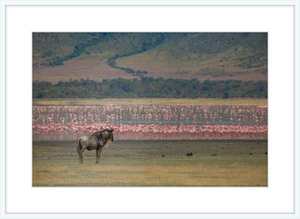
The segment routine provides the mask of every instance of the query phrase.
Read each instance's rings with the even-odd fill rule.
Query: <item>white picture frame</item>
[[[300,158],[299,142],[300,124],[299,113],[300,109],[299,104],[300,70],[299,66],[300,54],[299,32],[300,22],[300,0],[288,1],[203,1],[199,0],[191,1],[72,1],[5,1],[1,0],[0,10],[1,22],[0,92],[1,110],[0,119],[1,123],[0,130],[0,218],[300,218],[299,162]],[[285,54],[281,59],[286,61],[286,70],[289,78],[280,93],[275,86],[280,80],[269,80],[269,92],[275,94],[269,96],[270,134],[274,135],[269,140],[269,174],[286,173],[293,177],[293,181],[281,181],[278,185],[277,178],[269,177],[268,188],[169,188],[144,189],[134,188],[123,189],[117,188],[106,188],[106,190],[95,188],[85,188],[84,193],[91,189],[92,193],[111,194],[115,197],[99,196],[99,203],[95,203],[95,209],[104,206],[111,210],[99,212],[77,212],[87,204],[81,188],[33,188],[30,180],[31,154],[30,142],[33,142],[30,136],[31,130],[27,127],[31,122],[31,87],[32,79],[27,73],[21,74],[13,69],[15,65],[22,71],[22,65],[25,73],[31,70],[31,54],[26,53],[31,45],[27,40],[29,32],[43,31],[47,32],[56,31],[98,31],[98,27],[92,28],[87,25],[89,11],[84,10],[89,6],[118,7],[118,13],[110,13],[107,21],[123,13],[124,7],[134,22],[134,17],[128,12],[136,12],[140,18],[150,14],[156,17],[166,12],[168,6],[178,7],[175,11],[177,16],[162,16],[160,24],[158,19],[154,19],[158,27],[150,27],[137,22],[138,29],[133,26],[127,27],[122,15],[118,21],[123,25],[118,25],[114,22],[110,25],[103,25],[102,32],[125,31],[129,32],[158,31],[166,32],[179,31],[187,32],[191,30],[189,25],[184,25],[190,20],[186,18],[177,19],[177,24],[168,19],[183,16],[189,16],[189,10],[195,10],[188,6],[205,7],[208,11],[212,7],[220,8],[218,12],[212,15],[218,19],[212,21],[201,20],[204,27],[198,32],[246,32],[250,28],[242,25],[238,27],[228,25],[226,16],[230,17],[231,13],[223,13],[220,7],[226,10],[233,6],[240,8],[239,16],[242,16],[244,8],[258,7],[257,13],[252,13],[254,17],[261,16],[262,23],[269,19],[263,15],[271,11],[270,7],[275,7],[283,23],[277,22],[278,29],[291,25],[295,28],[288,40],[279,36],[278,44],[286,42],[290,48],[290,39],[294,40],[294,51],[286,50],[293,53]],[[71,197],[78,198],[78,205],[69,206],[67,202],[59,212],[56,202],[60,200],[46,200],[52,193],[73,194],[75,190],[79,193]],[[272,115],[278,113],[275,108],[284,109],[281,103],[286,103],[294,108],[285,117],[286,121],[274,121]],[[63,23],[69,19],[57,21],[53,18],[62,13],[67,13],[68,6],[76,6],[75,10],[68,13],[77,23],[66,27]],[[270,194],[270,204],[277,207],[267,206],[262,206],[259,212],[259,206],[255,206],[263,197],[252,198],[251,193],[258,193]],[[206,203],[205,199],[201,198],[201,194],[211,194],[217,200],[222,198],[224,206],[212,206]],[[245,200],[238,200],[241,204],[230,208],[230,199],[231,194],[245,192]],[[293,24],[284,22],[285,7],[293,7],[294,13]],[[19,57],[16,49],[11,47],[11,41],[15,44],[23,40],[28,44],[21,48],[20,52],[26,54]],[[276,37],[274,32],[268,30],[268,25],[259,24],[255,31],[268,31],[270,41]],[[143,8],[148,7],[159,7],[157,13],[134,11],[131,6]],[[281,151],[274,145],[284,139],[280,134],[293,137],[287,137],[286,151]],[[34,27],[30,24],[18,26],[27,17],[33,16],[40,27]],[[274,167],[279,153],[285,156],[280,162],[294,165]],[[22,110],[19,119],[20,123],[16,124],[12,114],[19,106]],[[243,208],[243,204],[250,196],[255,211],[251,212],[249,207]],[[35,13],[31,13],[31,7],[48,8],[46,13],[41,13],[32,8]],[[269,49],[269,60],[278,54],[271,45]],[[141,198],[138,200],[131,200],[125,197],[119,197],[119,194]],[[8,35],[15,27],[19,28],[20,34]],[[274,127],[278,125],[287,124],[282,130],[277,132]],[[224,22],[217,30],[208,23],[216,24],[220,22]],[[122,203],[132,209],[129,213],[122,209]],[[175,201],[173,211],[170,203],[163,204],[165,200]],[[269,74],[276,71],[271,63],[268,69]],[[192,14],[190,23],[200,23]],[[16,65],[11,62],[12,52],[17,59]],[[21,177],[10,180],[10,176],[16,173]],[[12,187],[9,191],[16,190],[16,194],[12,195],[7,190],[7,186]],[[294,200],[285,198],[284,193],[288,193]],[[10,15],[11,11],[19,16],[15,19]],[[186,206],[184,211],[178,212],[178,208]],[[14,130],[19,133],[18,138],[14,137]],[[26,204],[33,209],[26,212]],[[276,67],[285,67],[278,61]],[[108,203],[118,203],[113,208]],[[55,29],[46,25],[58,25]],[[32,200],[32,197],[40,197],[40,200]],[[147,24],[153,19],[144,19]],[[227,199],[219,194],[228,194]],[[25,189],[19,191],[17,185]],[[151,203],[156,210],[151,211]],[[291,66],[291,57],[295,58]],[[51,211],[51,204],[56,210]],[[202,205],[208,210],[200,209]],[[234,210],[226,211],[226,207]],[[132,202],[136,207],[130,207]],[[21,171],[23,167],[28,171]],[[207,200],[209,204],[214,200]],[[171,196],[167,199],[164,195]],[[62,196],[57,199],[67,198]],[[237,15],[236,21],[240,20]],[[23,33],[21,27],[25,28]],[[292,96],[290,90],[294,91]],[[192,195],[196,194],[198,198]]]

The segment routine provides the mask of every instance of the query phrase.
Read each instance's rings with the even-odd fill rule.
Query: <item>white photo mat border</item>
[[[275,6],[279,13],[277,17],[269,17],[274,7],[256,7],[258,12],[253,15],[260,15],[265,12],[259,19],[251,17],[257,27],[249,25],[249,19],[243,17],[255,6],[219,6],[214,7],[212,15],[216,16],[216,20],[208,14],[212,10],[210,6],[205,6],[205,10],[200,15],[190,14],[198,7],[176,6],[181,10],[173,9],[166,10],[167,6],[160,7],[155,9],[155,17],[164,14],[163,19],[152,18],[136,19],[128,12],[134,12],[136,17],[142,17],[153,14],[151,10],[152,6],[142,7],[116,6],[113,11],[108,11],[109,6],[105,6],[105,11],[100,9],[102,17],[96,13],[96,7],[72,7],[62,6],[58,8],[52,6],[42,7],[18,6],[20,2],[7,2],[1,1],[1,89],[1,191],[0,207],[1,218],[65,218],[69,217],[76,218],[191,218],[251,218],[255,217],[268,218],[299,218],[299,207],[291,202],[291,191],[295,196],[294,202],[299,203],[299,186],[286,188],[299,180],[299,136],[294,134],[299,128],[299,107],[299,61],[294,62],[294,55],[291,46],[295,46],[295,57],[299,57],[299,24],[299,1],[286,1],[281,3],[285,5],[290,4],[295,6],[295,33],[285,32],[278,36],[278,32],[269,27],[266,21],[273,20],[279,30],[290,31],[290,10],[285,6]],[[269,37],[269,131],[269,188],[31,188],[31,130],[26,127],[31,127],[31,46],[30,42],[31,32],[44,32],[54,31],[59,32],[83,31],[90,32],[94,31],[103,32],[147,32],[151,31],[166,32],[261,32],[269,32]],[[16,145],[17,151],[12,151],[13,145],[15,125],[20,123],[24,129],[21,134],[22,146]],[[244,193],[246,199],[250,199],[251,210],[244,208],[247,200],[240,201],[239,205],[231,206],[234,202],[230,199],[239,193]],[[272,200],[259,208],[254,204],[266,198],[253,195],[258,193],[269,194]],[[87,194],[87,200],[95,194],[101,194],[95,199],[96,205],[91,208],[81,202]],[[280,181],[281,185],[276,184],[278,179],[277,173],[286,174],[290,180],[296,169],[294,181]],[[283,104],[293,109],[287,109],[287,114],[284,123],[275,114],[284,110]],[[241,25],[241,19],[232,25],[227,22],[233,20],[232,11],[238,19],[242,15],[245,25]],[[96,19],[100,17],[113,21],[111,27]],[[66,5],[70,2],[56,2],[38,1],[46,5],[57,4]],[[280,166],[275,162],[278,155],[285,157],[280,162],[288,166]],[[175,2],[180,5],[193,4],[206,2],[196,1],[188,2]],[[278,145],[287,141],[285,151],[278,151]],[[17,120],[14,115],[19,112],[21,107],[24,117]],[[280,125],[286,125],[286,130],[278,132],[275,128]],[[97,2],[71,2],[80,5],[93,4]],[[281,93],[275,84],[287,82],[287,86],[280,86]],[[22,5],[33,5],[38,2],[24,1]],[[73,20],[66,28],[65,23],[70,16]],[[282,71],[286,74],[286,78],[277,78]],[[76,212],[81,213],[95,211],[94,214],[71,214]],[[124,15],[124,7],[126,7],[126,17],[133,23],[129,24]],[[280,4],[280,2],[264,1],[260,3],[269,3]],[[165,206],[166,200],[176,207]],[[239,4],[243,2],[249,5],[249,1],[233,1]],[[71,206],[66,206],[67,196],[70,200]],[[112,5],[121,2],[100,2]],[[282,190],[269,192],[276,187]],[[277,58],[278,54],[284,54],[284,57]],[[291,157],[291,153],[296,157],[295,162]],[[225,200],[220,194],[228,196]],[[203,19],[205,14],[210,20]],[[118,17],[116,22],[111,16]],[[284,140],[280,135],[288,136]],[[226,1],[221,5],[231,4]],[[285,42],[287,37],[292,42]],[[210,203],[217,203],[215,208]],[[145,195],[147,200],[138,194]],[[195,23],[202,27],[194,27]],[[199,208],[205,206],[205,211]],[[118,16],[123,18],[120,22]],[[59,194],[65,195],[60,198]],[[251,209],[256,208],[254,213]],[[98,22],[102,27],[97,26]],[[209,1],[212,6],[213,1]],[[113,197],[108,196],[113,193]],[[104,207],[105,211],[100,210]]]

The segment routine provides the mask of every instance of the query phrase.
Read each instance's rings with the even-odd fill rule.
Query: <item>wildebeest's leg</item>
[[[81,163],[83,163],[82,159],[83,159],[82,155],[86,148],[85,147],[80,150],[81,155],[79,163],[83,164]]]
[[[99,161],[100,156],[98,155],[99,151],[99,149],[96,149],[96,163],[95,161],[96,164],[100,162]]]
[[[79,138],[78,141],[77,152],[79,156],[79,163],[83,163],[82,160],[82,154],[83,150],[81,153],[82,148],[81,141]]]
[[[83,163],[82,160],[82,154],[80,150],[80,148],[81,147],[77,146],[77,152],[79,156],[79,163]]]
[[[96,150],[97,155],[95,156],[97,156],[96,161],[96,163],[99,163],[100,159],[101,152],[103,148],[102,146],[100,149]]]

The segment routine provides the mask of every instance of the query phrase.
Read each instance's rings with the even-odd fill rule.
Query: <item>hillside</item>
[[[202,82],[207,79],[214,80],[228,80],[257,81],[262,80],[267,81],[267,34],[263,33],[33,33],[33,80],[53,82],[87,79],[98,81],[120,78],[129,79],[144,77],[163,78],[191,79],[195,78]]]

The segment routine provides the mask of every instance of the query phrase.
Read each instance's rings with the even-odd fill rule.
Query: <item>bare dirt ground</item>
[[[244,140],[170,140],[150,141],[115,141],[108,148],[104,148],[101,155],[100,164],[95,164],[95,151],[85,151],[83,155],[84,164],[79,164],[78,155],[76,151],[77,141],[33,141],[33,186],[79,186],[83,187],[94,186],[108,186],[113,187],[136,186],[268,186],[268,168],[267,141],[257,140],[248,141]],[[187,156],[187,153],[193,153],[193,156]]]

